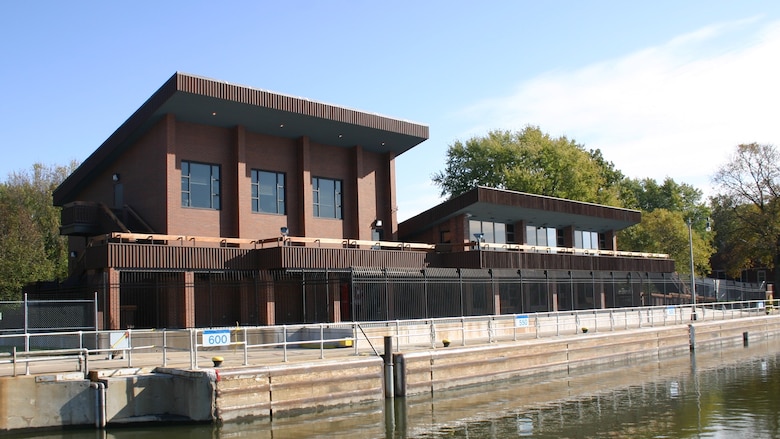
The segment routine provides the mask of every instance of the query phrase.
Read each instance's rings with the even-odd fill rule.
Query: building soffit
[[[411,122],[309,100],[177,72],[159,89],[96,150],[82,164],[54,193],[54,205],[61,205],[74,200],[73,196],[167,114],[175,115],[176,120],[198,124],[228,128],[240,125],[250,132],[288,138],[307,136],[312,142],[347,148],[359,145],[366,151],[378,153],[391,153],[396,156],[410,149],[428,138],[429,130],[427,126]]]

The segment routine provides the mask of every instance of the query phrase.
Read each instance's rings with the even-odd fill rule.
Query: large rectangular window
[[[252,207],[253,212],[280,214],[286,214],[285,199],[285,174],[275,172],[256,170],[252,170],[251,175],[252,181],[251,185]]]
[[[474,220],[469,220],[469,239],[474,238],[475,233],[483,233],[482,242],[497,244],[504,244],[508,242],[507,238],[508,234],[506,224],[494,222]]]
[[[324,178],[314,177],[312,180],[313,191],[314,217],[342,219],[342,181]]]
[[[574,248],[591,249],[598,249],[600,241],[599,240],[599,234],[596,232],[577,230],[575,230],[574,235]]]
[[[220,169],[219,165],[182,161],[181,164],[181,178],[182,206],[189,207],[205,208],[219,210],[220,208]]]

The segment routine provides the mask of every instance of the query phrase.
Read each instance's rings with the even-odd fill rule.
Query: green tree
[[[67,274],[67,240],[59,234],[60,218],[60,210],[52,205],[52,191],[75,169],[76,164],[72,163],[68,166],[47,166],[36,162],[31,170],[11,173],[6,181],[0,184],[0,298],[7,300],[19,299],[23,285],[31,282],[64,278]]]
[[[689,273],[690,261],[686,218],[694,218],[694,256],[697,275],[709,273],[709,256],[712,252],[711,240],[703,225],[710,212],[708,206],[701,201],[702,191],[667,177],[661,184],[652,179],[628,179],[607,160],[598,149],[588,151],[581,145],[565,137],[553,138],[536,127],[528,126],[521,131],[495,130],[482,137],[473,137],[465,142],[457,141],[449,147],[445,170],[434,175],[433,180],[441,189],[441,195],[457,196],[479,185],[635,209],[643,211],[643,223],[618,233],[619,248],[637,251],[669,254],[674,257],[681,272]],[[664,211],[653,215],[656,210]]]
[[[473,137],[465,142],[457,141],[449,147],[445,170],[434,175],[433,180],[441,189],[441,195],[457,196],[479,185],[576,200],[606,204],[617,204],[617,189],[616,182],[622,179],[622,174],[606,161],[599,150],[588,151],[581,145],[565,137],[553,138],[536,127],[529,126],[521,131],[513,132],[504,130],[491,131],[484,137]]]
[[[704,218],[709,215],[708,207],[702,201],[702,191],[688,184],[675,182],[672,178],[667,177],[662,184],[651,178],[639,179],[626,179],[621,182],[621,197],[624,207],[650,212],[656,209],[664,209],[676,212],[686,212],[691,216]]]
[[[620,232],[618,239],[622,250],[637,251],[655,253],[665,253],[675,260],[677,273],[690,275],[690,236],[692,236],[693,246],[695,275],[701,277],[708,275],[711,270],[709,260],[715,250],[710,242],[709,235],[703,230],[696,230],[699,228],[703,229],[701,222],[697,222],[692,229],[693,233],[689,235],[687,220],[684,213],[680,211],[673,211],[662,208],[658,208],[642,214],[642,222],[630,228]]]
[[[716,214],[715,228],[718,233],[718,249],[721,254],[719,259],[723,262],[728,272],[735,275],[744,269],[756,268],[764,266],[774,271],[773,280],[775,285],[780,285],[780,154],[773,145],[752,143],[738,145],[732,156],[717,171],[713,178],[719,190],[719,195],[712,200],[713,209]]]

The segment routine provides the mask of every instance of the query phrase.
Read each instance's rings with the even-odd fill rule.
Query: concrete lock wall
[[[49,376],[28,376],[0,378],[0,431],[58,426],[94,424],[95,403],[94,390],[90,388],[90,383],[84,380],[82,374],[61,374]]]
[[[627,332],[588,333],[566,338],[529,340],[518,344],[503,344],[469,347],[460,347],[394,354],[395,396],[405,396],[436,392],[441,390],[505,379],[587,367],[605,367],[639,361],[646,358],[662,358],[686,352],[696,347],[706,348],[716,344],[723,346],[743,343],[746,337],[758,340],[780,333],[780,318],[775,316],[744,319],[737,321],[696,322],[694,330],[696,346],[691,346],[690,327],[676,326],[643,329]]]
[[[382,359],[375,357],[370,357],[341,361],[324,361],[315,363],[267,366],[259,368],[220,371],[219,379],[216,383],[215,418],[222,421],[251,417],[261,417],[273,415],[290,414],[300,411],[310,411],[323,407],[345,405],[367,401],[381,400],[383,396],[383,388]]]
[[[213,371],[186,371],[173,369],[157,368],[154,373],[134,376],[115,376],[109,377],[98,375],[99,379],[106,384],[105,412],[107,423],[124,423],[162,421],[212,421],[213,386],[214,376]]]
[[[209,372],[160,371],[138,375],[122,375],[130,371],[114,370],[91,373],[92,381],[84,378],[82,373],[9,377],[0,378],[0,431],[85,425],[97,425],[101,422],[117,424],[141,422],[180,420],[193,421],[212,421],[213,385]],[[97,381],[105,388],[104,406],[101,401]]]

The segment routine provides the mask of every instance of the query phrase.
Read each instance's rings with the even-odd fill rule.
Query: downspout
[[[99,429],[104,429],[106,425],[106,387],[104,382],[97,381],[99,382],[90,382],[90,388],[96,389],[95,398],[95,427]]]

